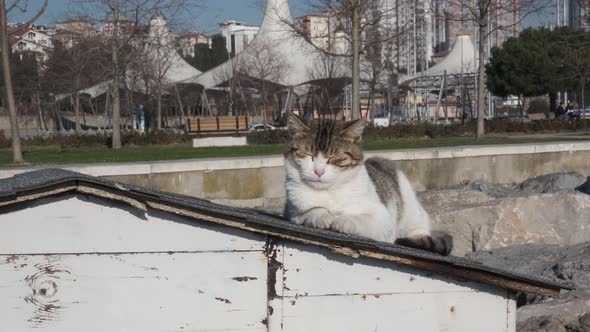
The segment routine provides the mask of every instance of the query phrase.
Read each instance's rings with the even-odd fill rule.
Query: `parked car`
[[[255,131],[272,130],[276,130],[277,128],[277,127],[267,124],[255,124],[251,126],[249,130],[252,132]]]

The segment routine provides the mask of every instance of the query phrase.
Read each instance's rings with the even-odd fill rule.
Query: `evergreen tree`
[[[211,48],[206,44],[197,44],[195,47],[195,54],[194,58],[190,62],[194,67],[203,72],[207,71],[223,63],[229,59],[228,53],[226,47],[226,38],[219,34],[214,36],[213,35]]]
[[[226,46],[226,38],[219,34],[212,37],[211,56],[212,66],[214,67],[219,65],[223,63],[229,59],[228,52]]]

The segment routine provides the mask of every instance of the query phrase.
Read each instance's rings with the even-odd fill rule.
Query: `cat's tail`
[[[413,248],[427,251],[439,254],[444,256],[448,256],[451,252],[453,247],[453,239],[451,235],[445,232],[439,231],[433,231],[431,235],[426,235],[417,237],[407,238],[398,238],[395,242],[395,244]]]

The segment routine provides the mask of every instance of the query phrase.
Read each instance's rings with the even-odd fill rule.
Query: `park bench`
[[[208,135],[225,134],[233,134],[238,135],[249,130],[249,120],[247,116],[241,117],[202,117],[188,118],[188,133],[196,135],[200,137]]]

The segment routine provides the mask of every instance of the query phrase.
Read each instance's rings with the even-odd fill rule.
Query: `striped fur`
[[[432,234],[414,238],[398,238],[395,242],[395,244],[409,247],[422,250],[428,251],[446,256],[450,254],[452,250],[453,246],[453,239],[451,235],[445,232],[433,231]]]

